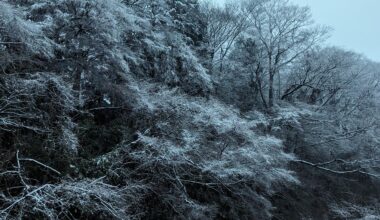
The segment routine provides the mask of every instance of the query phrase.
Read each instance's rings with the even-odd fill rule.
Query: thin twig
[[[21,166],[19,156],[19,151],[18,149],[16,153],[17,167],[18,175],[22,184],[26,187],[27,191],[30,188],[28,184],[27,185],[23,178],[21,172]]]
[[[62,173],[53,168],[38,161],[34,159],[27,158],[23,158],[19,160],[22,161],[27,161],[35,163],[52,171],[59,175],[62,175]]]

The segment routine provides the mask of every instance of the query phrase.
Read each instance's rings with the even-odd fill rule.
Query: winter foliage
[[[0,219],[377,219],[380,214],[380,164],[379,81],[380,65],[359,54],[336,47],[326,47],[323,43],[329,29],[313,23],[309,9],[291,4],[286,0],[253,0],[230,3],[222,7],[191,0],[0,0]]]

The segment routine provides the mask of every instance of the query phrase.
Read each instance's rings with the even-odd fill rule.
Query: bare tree
[[[326,36],[328,29],[324,27],[315,26],[312,20],[309,8],[305,7],[301,7],[290,4],[288,0],[263,0],[259,1],[249,1],[245,2],[244,10],[246,14],[249,24],[249,33],[256,38],[257,43],[261,44],[265,52],[264,62],[265,70],[269,77],[268,82],[269,86],[268,91],[268,108],[273,107],[274,101],[274,80],[276,75],[279,77],[280,72],[288,65],[292,63],[296,58],[312,48]],[[280,79],[278,87],[282,87]]]
[[[219,65],[219,71],[222,72],[223,68],[223,62],[225,58],[229,53],[235,41],[240,34],[245,30],[247,26],[246,19],[243,15],[238,4],[228,3],[222,7],[214,6],[209,3],[205,3],[203,6],[204,13],[208,22],[207,27],[207,35],[211,56],[211,61],[212,69],[215,65]]]
[[[283,100],[292,96],[298,92],[303,91],[304,95],[307,100],[303,100],[315,105],[318,97],[328,93],[328,91],[337,91],[335,93],[344,88],[343,84],[348,84],[356,79],[358,74],[359,73],[350,71],[358,64],[361,57],[354,53],[337,48],[323,48],[321,49],[311,50],[303,54],[297,59],[289,70],[289,74],[287,76],[287,81],[285,85],[285,89],[282,93],[281,98]],[[334,97],[334,94],[328,94],[328,96]]]

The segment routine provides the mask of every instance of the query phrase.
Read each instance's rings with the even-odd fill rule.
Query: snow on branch
[[[346,163],[347,161],[339,159],[336,159],[334,160],[322,163],[314,163],[303,160],[295,160],[291,161],[293,162],[309,166],[328,172],[335,174],[343,175],[350,174],[361,174],[369,176],[375,178],[380,179],[380,175],[377,175],[372,173],[366,172],[363,168],[359,168],[350,170],[336,170],[324,167],[324,166],[337,162],[342,162]]]

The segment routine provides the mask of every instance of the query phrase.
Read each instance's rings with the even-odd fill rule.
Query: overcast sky
[[[290,0],[297,4],[310,6],[314,19],[318,23],[328,25],[334,29],[331,38],[327,41],[331,45],[335,45],[361,53],[374,60],[380,62],[380,0]],[[222,3],[226,0],[213,0],[216,2]]]

